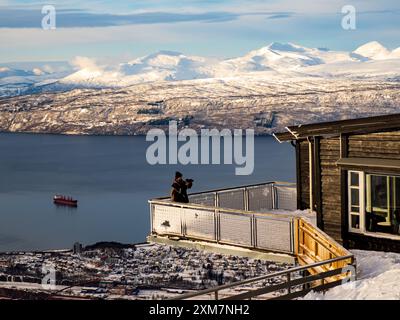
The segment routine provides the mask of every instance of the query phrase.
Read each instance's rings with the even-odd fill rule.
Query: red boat
[[[73,199],[72,197],[69,197],[61,195],[55,195],[53,199],[54,203],[58,205],[63,205],[68,206],[77,207],[77,203],[78,201]]]

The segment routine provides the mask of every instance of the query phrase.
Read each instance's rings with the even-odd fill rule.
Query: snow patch
[[[355,256],[357,264],[357,281],[332,288],[325,293],[321,293],[311,292],[302,299],[313,300],[399,300],[400,298],[400,254],[396,253],[356,250],[352,250]]]

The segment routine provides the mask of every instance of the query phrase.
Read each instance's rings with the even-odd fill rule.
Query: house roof
[[[400,114],[393,114],[389,115],[377,116],[372,117],[353,119],[318,123],[292,126],[286,127],[287,132],[275,133],[274,137],[280,142],[302,139],[313,136],[332,136],[339,135],[343,133],[367,133],[383,131],[387,131],[391,129],[400,129]]]

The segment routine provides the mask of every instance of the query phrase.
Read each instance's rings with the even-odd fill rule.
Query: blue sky
[[[274,41],[283,42],[292,42],[311,47],[326,47],[337,50],[353,50],[360,45],[375,39],[391,49],[400,47],[400,0],[316,0],[312,1],[298,0],[184,0],[180,1],[166,0],[119,0],[115,1],[75,0],[66,1],[0,0],[0,62],[21,61],[43,61],[70,60],[77,56],[86,56],[103,60],[124,61],[160,50],[170,50],[191,54],[224,57],[238,56]],[[342,15],[341,10],[344,5],[353,5],[357,11],[357,30],[342,30],[341,23]],[[41,30],[42,5],[54,5],[57,11],[56,30]]]

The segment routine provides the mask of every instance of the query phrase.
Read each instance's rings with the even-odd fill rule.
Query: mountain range
[[[0,66],[0,96],[10,96],[40,92],[65,91],[77,88],[104,88],[123,87],[138,84],[166,81],[176,81],[202,79],[223,79],[253,75],[281,77],[310,77],[333,78],[343,77],[353,79],[367,79],[396,81],[400,80],[400,48],[389,50],[378,42],[372,41],[351,52],[339,51],[333,51],[323,48],[309,48],[291,43],[281,43],[275,42],[256,50],[251,51],[240,57],[225,59],[186,55],[178,52],[166,51],[160,51],[128,62],[115,65],[100,65],[90,58],[79,57],[75,67],[65,68],[61,71],[46,70],[45,68],[35,67],[29,70]]]

